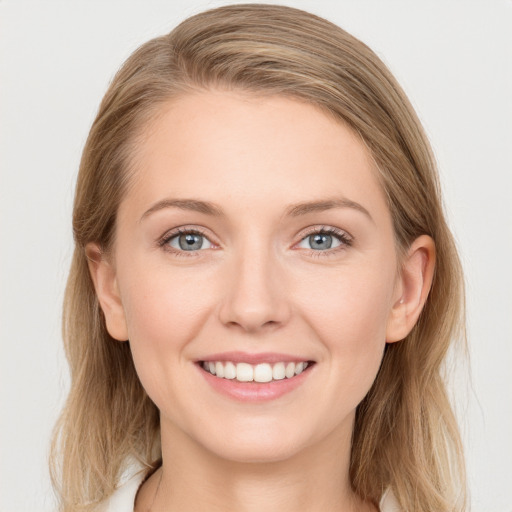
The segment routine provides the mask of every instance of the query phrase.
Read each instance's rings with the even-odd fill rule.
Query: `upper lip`
[[[313,361],[309,358],[290,354],[270,352],[262,353],[248,353],[237,351],[233,351],[229,352],[210,354],[202,358],[198,358],[195,362],[217,362],[215,361],[225,362],[229,361],[234,363],[243,362],[251,364],[289,362],[296,362],[294,363],[309,361]]]

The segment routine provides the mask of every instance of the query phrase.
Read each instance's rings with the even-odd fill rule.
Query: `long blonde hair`
[[[122,66],[105,95],[83,151],[76,190],[73,218],[75,248],[64,302],[63,333],[71,374],[71,390],[55,432],[52,453],[52,476],[64,511],[90,510],[114,491],[128,460],[136,460],[150,468],[158,457],[159,413],[140,384],[127,343],[120,343],[109,337],[89,272],[84,248],[87,243],[96,242],[107,252],[114,242],[117,210],[129,183],[139,134],[166,101],[192,90],[220,87],[295,98],[309,102],[352,127],[373,155],[393,219],[398,252],[405,250],[418,235],[429,234],[436,243],[437,260],[433,286],[417,325],[405,340],[387,346],[374,386],[357,409],[351,456],[350,476],[354,491],[377,504],[385,488],[391,488],[405,512],[462,511],[465,506],[465,477],[460,436],[446,393],[442,364],[450,344],[464,335],[463,277],[454,242],[444,217],[435,161],[420,122],[402,90],[383,63],[366,45],[330,22],[300,10],[280,6],[249,4],[223,7],[192,16],[167,35],[151,40],[138,49]]]

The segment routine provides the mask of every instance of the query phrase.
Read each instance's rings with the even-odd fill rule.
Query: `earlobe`
[[[125,314],[118,288],[115,270],[97,244],[93,243],[88,243],[85,249],[91,276],[100,305],[105,317],[106,326],[109,333],[115,340],[124,341],[128,340],[128,335]]]
[[[407,253],[396,288],[397,292],[388,321],[386,335],[386,341],[390,343],[402,340],[410,333],[417,321],[427,299],[432,283],[435,265],[435,243],[429,235],[422,235],[412,243]]]

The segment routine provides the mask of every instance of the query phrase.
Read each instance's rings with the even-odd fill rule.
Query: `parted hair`
[[[351,486],[363,498],[378,503],[385,489],[390,487],[405,512],[462,512],[465,507],[465,474],[460,435],[446,391],[444,361],[451,344],[464,341],[464,293],[462,272],[454,241],[445,219],[435,160],[419,119],[400,86],[376,54],[359,40],[325,19],[294,8],[272,5],[247,4],[222,7],[189,17],[168,34],[145,43],[131,55],[116,74],[101,103],[84,148],[77,181],[73,215],[74,252],[65,295],[63,318],[63,334],[71,378],[70,392],[54,433],[50,468],[62,512],[91,511],[114,491],[129,460],[150,468],[159,463],[159,413],[137,378],[129,345],[110,338],[88,268],[85,245],[95,241],[106,254],[115,242],[117,211],[135,171],[135,156],[144,128],[158,114],[164,104],[188,92],[218,88],[294,98],[311,103],[352,129],[370,151],[392,216],[398,255],[403,254],[415,238],[426,233],[433,238],[436,248],[436,267],[430,293],[418,322],[404,341],[386,345],[381,366],[372,388],[357,409],[351,452],[350,470]]]

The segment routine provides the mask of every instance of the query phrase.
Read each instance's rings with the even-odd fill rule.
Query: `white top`
[[[135,498],[138,490],[144,479],[145,471],[139,471],[134,475],[123,483],[114,493],[110,498],[103,503],[98,512],[133,512],[134,508]],[[389,488],[384,494],[379,505],[380,512],[400,512],[399,506],[392,492]]]

